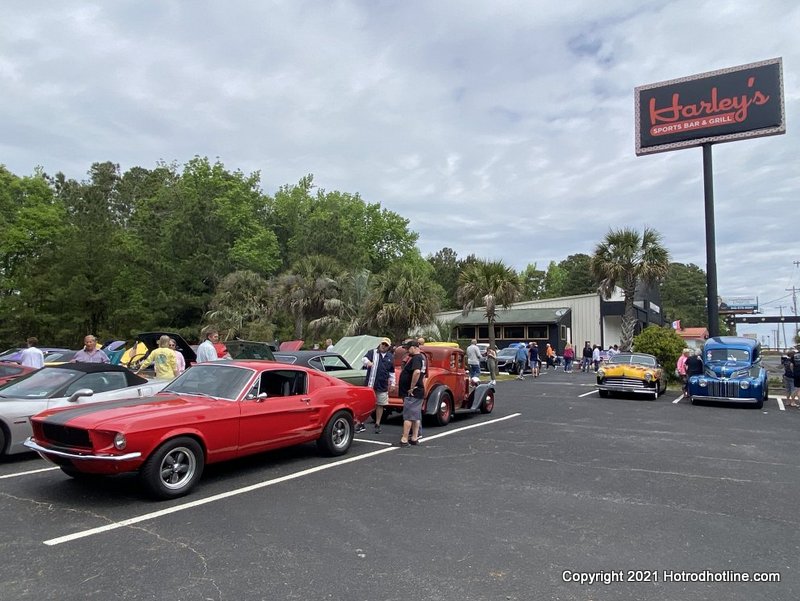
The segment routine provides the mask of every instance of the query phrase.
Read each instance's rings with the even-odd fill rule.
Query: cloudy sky
[[[765,313],[792,312],[791,286],[800,286],[799,202],[800,52],[800,4],[795,0],[623,0],[547,2],[534,0],[144,1],[4,1],[0,32],[0,162],[19,175],[30,175],[37,166],[83,180],[92,162],[111,160],[122,167],[154,167],[159,160],[182,163],[197,155],[219,158],[229,169],[260,172],[264,190],[270,194],[312,172],[320,188],[356,193],[408,218],[424,256],[448,245],[459,254],[501,259],[518,270],[533,262],[542,268],[573,253],[589,253],[610,228],[652,226],[661,232],[674,260],[706,267],[701,149],[695,148],[641,157],[634,154],[634,87],[782,56],[788,134],[716,145],[713,149],[719,291],[721,296],[758,296]]]

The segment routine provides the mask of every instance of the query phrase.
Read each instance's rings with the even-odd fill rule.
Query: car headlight
[[[604,370],[601,367],[597,372],[597,377],[601,379],[604,378],[605,374]]]
[[[748,389],[750,386],[750,382],[747,380],[742,380],[740,383],[740,388],[744,390]]]
[[[706,379],[700,379],[698,383],[700,387],[704,387],[703,388],[707,387],[708,383]]]
[[[653,374],[650,372],[646,372],[644,377],[647,382],[651,382],[653,379]]]
[[[121,433],[117,433],[114,437],[114,441],[113,443],[115,448],[119,450],[125,450],[127,443],[125,435]]]

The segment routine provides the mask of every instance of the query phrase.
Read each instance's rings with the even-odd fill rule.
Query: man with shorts
[[[421,351],[417,340],[410,340],[404,346],[408,351],[409,359],[405,364],[401,372],[399,382],[399,393],[403,401],[403,431],[400,442],[401,447],[418,444],[421,421],[421,414],[424,397],[424,381],[427,371],[427,362],[425,356]]]
[[[389,338],[383,338],[376,349],[370,349],[362,359],[363,366],[368,370],[366,376],[364,385],[373,388],[376,393],[375,422],[374,430],[377,435],[381,432],[381,421],[384,409],[388,404],[388,390],[394,383],[394,374],[393,355],[390,350],[391,342]]]

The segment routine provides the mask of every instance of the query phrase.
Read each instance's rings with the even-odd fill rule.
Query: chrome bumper
[[[101,455],[81,454],[55,450],[40,445],[32,440],[32,438],[28,438],[23,443],[24,446],[37,452],[45,458],[50,455],[77,460],[90,460],[113,461],[115,462],[136,459],[141,457],[141,452],[135,452],[122,455]]]

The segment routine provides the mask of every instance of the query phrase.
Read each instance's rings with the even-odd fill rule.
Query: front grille
[[[42,430],[46,440],[58,445],[68,447],[77,447],[91,449],[91,444],[88,431],[62,425],[43,423]]]
[[[707,392],[708,396],[717,397],[735,398],[739,396],[740,387],[738,381],[729,381],[712,380],[708,381]]]
[[[647,386],[644,381],[635,378],[617,377],[608,377],[603,380],[602,384],[615,387],[629,389],[652,389],[654,386]]]

